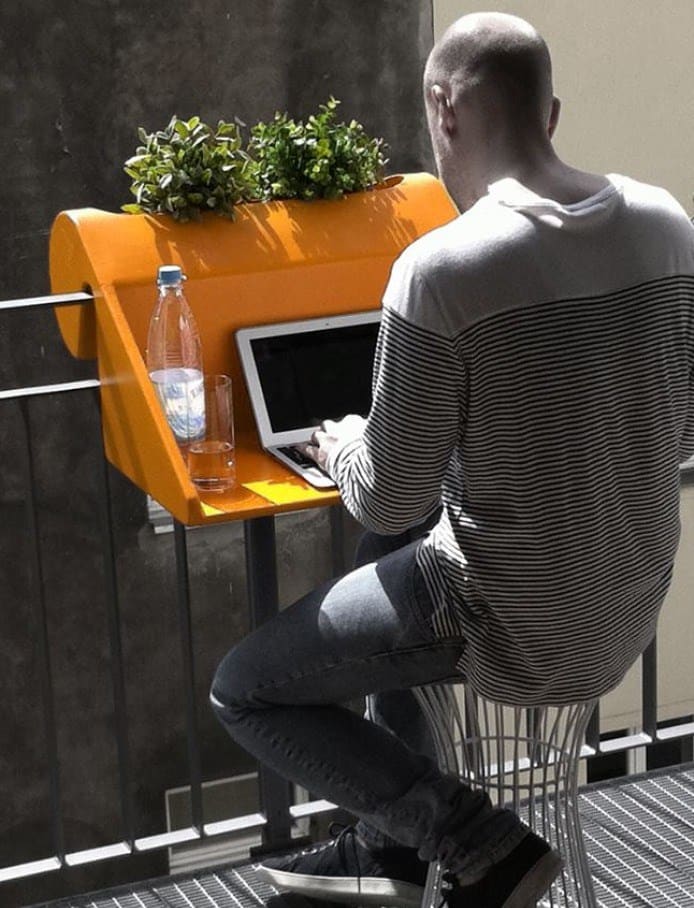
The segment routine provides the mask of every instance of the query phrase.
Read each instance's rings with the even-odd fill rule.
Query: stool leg
[[[578,782],[581,749],[587,725],[595,707],[595,702],[559,707],[506,707],[488,702],[465,687],[462,706],[456,698],[455,685],[433,685],[414,690],[431,729],[440,768],[446,772],[454,772],[464,781],[497,793],[498,801],[527,816],[528,824],[564,856],[566,866],[547,894],[538,904],[538,908],[597,908],[579,815]],[[429,870],[422,900],[422,908],[439,908],[442,900],[443,871],[439,863],[433,863]],[[523,734],[523,713],[527,714],[527,732]],[[507,753],[512,751],[512,759],[506,760]]]

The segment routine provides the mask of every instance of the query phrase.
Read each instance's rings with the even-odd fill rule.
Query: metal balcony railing
[[[17,401],[24,422],[28,470],[27,521],[31,537],[30,567],[38,636],[35,642],[39,654],[44,725],[52,817],[53,851],[41,859],[0,867],[0,883],[64,868],[244,830],[261,830],[264,847],[279,849],[290,841],[291,822],[335,808],[325,800],[292,805],[288,783],[263,767],[259,768],[260,811],[207,824],[203,817],[200,743],[195,698],[195,661],[192,639],[186,527],[173,520],[177,578],[178,620],[186,705],[186,726],[192,820],[190,827],[139,838],[135,831],[120,614],[108,464],[101,448],[98,503],[107,608],[111,679],[115,710],[114,731],[119,771],[120,828],[112,843],[102,847],[66,852],[62,818],[60,766],[42,558],[34,484],[35,448],[28,417],[33,398],[64,393],[89,395],[94,405],[99,407],[99,380],[93,379],[56,384],[0,390],[0,402]],[[642,727],[635,733],[600,742],[600,706],[590,720],[583,757],[629,750],[664,741],[690,739],[694,734],[694,722],[658,727],[656,641],[642,655]],[[275,535],[273,518],[263,517],[245,521],[246,567],[252,623],[254,627],[277,610],[277,570],[258,572],[256,565],[275,565]],[[1,313],[94,301],[89,293],[76,293],[0,302]],[[334,573],[342,572],[342,527],[339,508],[330,509]]]

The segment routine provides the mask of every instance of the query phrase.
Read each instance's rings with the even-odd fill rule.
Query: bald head
[[[492,115],[494,111],[528,129],[539,128],[545,129],[553,97],[550,54],[544,40],[532,26],[519,17],[498,13],[475,13],[461,18],[448,29],[432,51],[427,62],[424,78],[425,93],[437,85],[444,87],[453,101],[474,96],[481,97]]]

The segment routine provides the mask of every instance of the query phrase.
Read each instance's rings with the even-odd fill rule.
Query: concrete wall
[[[198,5],[176,1],[29,0],[0,8],[0,93],[3,111],[0,300],[47,292],[47,239],[53,216],[62,209],[93,206],[114,210],[129,197],[121,163],[134,149],[139,124],[150,130],[163,126],[174,112],[211,121],[236,116],[250,124],[280,108],[302,117],[332,94],[341,99],[345,118],[355,117],[390,144],[391,172],[431,169],[420,95],[420,74],[433,35],[430,2],[350,0],[212,0]],[[33,402],[29,417],[36,446],[36,487],[53,669],[67,850],[90,848],[120,838],[116,760],[103,574],[97,515],[98,416],[91,398],[63,397]],[[144,496],[117,474],[112,476],[118,575],[120,586],[137,835],[147,835],[164,829],[164,790],[187,782],[172,536],[155,536],[148,524]],[[52,852],[43,719],[26,509],[27,469],[24,430],[18,405],[0,404],[0,866],[42,858]],[[218,729],[207,707],[207,688],[213,668],[228,646],[248,630],[241,527],[227,526],[189,533],[204,775],[211,780],[250,769],[250,761]],[[0,315],[0,388],[92,376],[94,364],[74,362],[64,351],[51,313]],[[286,603],[330,576],[327,515],[305,512],[278,520],[282,601]],[[166,871],[165,854],[154,854],[29,879],[19,884],[0,884],[0,904],[15,906]],[[355,536],[350,525],[347,549]]]
[[[691,37],[694,32],[694,4],[685,0],[660,0],[656,3],[630,0],[585,0],[579,4],[571,0],[497,0],[488,7],[528,19],[544,36],[552,50],[556,93],[562,101],[562,115],[555,139],[559,153],[576,166],[598,172],[619,172],[666,187],[693,215],[694,169],[694,118],[691,114]],[[437,39],[457,17],[486,7],[468,0],[433,0],[435,35]]]

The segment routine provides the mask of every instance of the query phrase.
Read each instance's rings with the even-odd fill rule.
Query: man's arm
[[[679,453],[679,460],[680,464],[684,463],[694,456],[694,369],[691,369],[689,375],[689,396],[690,406],[688,410],[680,436]]]
[[[353,416],[339,422],[328,421],[314,435],[315,445],[308,451],[335,479],[347,508],[366,527],[380,534],[396,534],[420,522],[439,505],[441,484],[459,436],[465,375],[454,342],[442,334],[407,317],[434,305],[423,281],[408,268],[405,277],[395,269],[386,294],[374,369],[372,409],[366,421]],[[393,297],[395,293],[408,295],[403,304]],[[405,309],[405,315],[388,304],[389,297],[399,309]]]

